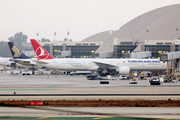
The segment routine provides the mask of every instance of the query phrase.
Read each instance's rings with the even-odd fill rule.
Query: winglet
[[[41,60],[41,59],[45,60],[50,59],[54,59],[41,45],[34,39],[30,39],[32,45],[35,53],[36,53],[38,61],[39,60]]]
[[[12,58],[17,59],[31,59],[23,53],[20,48],[19,48],[12,42],[7,42],[9,48]]]

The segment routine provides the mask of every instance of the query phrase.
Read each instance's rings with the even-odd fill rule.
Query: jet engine
[[[130,70],[130,68],[126,66],[121,66],[123,67],[118,67],[116,70],[116,72],[120,72],[118,73],[122,75],[129,74]]]

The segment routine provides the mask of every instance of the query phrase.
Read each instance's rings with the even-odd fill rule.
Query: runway
[[[151,108],[141,107],[137,108],[127,107],[88,107],[80,107],[76,108],[76,107],[50,107],[25,107],[21,108],[9,107],[1,107],[0,112],[0,118],[7,116],[12,119],[20,118],[24,118],[28,119],[32,117],[34,117],[36,119],[76,119],[81,117],[83,119],[122,119],[120,120],[124,119],[143,118],[149,118],[154,119],[161,118],[176,119],[180,119],[180,108],[175,108],[177,107],[171,108]]]

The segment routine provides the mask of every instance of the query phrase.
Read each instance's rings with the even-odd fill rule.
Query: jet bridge
[[[99,52],[99,58],[109,58],[113,57],[113,52]]]
[[[180,51],[176,52],[162,53],[160,55],[160,60],[163,61],[167,62],[167,72],[166,77],[168,77],[169,78],[172,72],[179,71],[180,71],[180,62],[179,64],[180,60],[179,61],[180,58]]]
[[[123,54],[123,58],[132,58],[141,59],[150,58],[152,56],[152,52],[150,51],[143,51],[141,52],[135,52],[129,53],[131,52],[125,53]]]
[[[176,52],[172,52],[166,53],[161,53],[160,56],[161,59],[159,60],[165,61],[169,61],[173,60],[178,59],[180,58],[180,51]]]
[[[179,71],[180,69],[180,63],[179,65],[180,59],[179,61],[180,57],[180,51],[178,51],[176,52],[162,53],[160,55],[160,60],[163,61],[171,62],[171,66],[170,64],[172,70],[174,71],[175,70]],[[174,68],[177,67],[177,69]]]
[[[130,53],[130,58],[137,58],[138,59],[151,57],[152,55],[151,51],[144,51],[142,52],[136,52]]]
[[[71,51],[61,51],[59,50],[55,52],[57,53],[53,56],[58,57],[62,57],[63,58],[71,56]]]

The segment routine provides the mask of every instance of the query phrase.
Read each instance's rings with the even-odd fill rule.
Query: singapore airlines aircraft
[[[36,66],[30,64],[30,60],[34,58],[31,58],[27,56],[22,52],[20,48],[19,48],[12,42],[7,42],[9,48],[12,58],[10,59],[9,60],[16,63],[23,65],[23,67],[34,68],[42,68],[42,66],[38,66],[34,65]]]
[[[49,69],[56,69],[70,71],[100,71],[98,72],[106,71],[114,73],[124,74],[128,74],[131,71],[159,71],[166,70],[167,68],[167,63],[160,62],[159,59],[98,59],[78,58],[65,58],[55,59],[38,43],[35,39],[31,39],[30,41],[37,56],[37,60],[31,60],[31,64],[36,65],[40,65]]]
[[[11,67],[11,65],[15,62],[10,61],[10,58],[4,58],[0,57],[0,65],[7,67]]]
[[[17,64],[13,61],[10,61],[11,58],[6,58],[0,57],[0,65],[1,65],[5,67],[27,67],[25,65]]]

